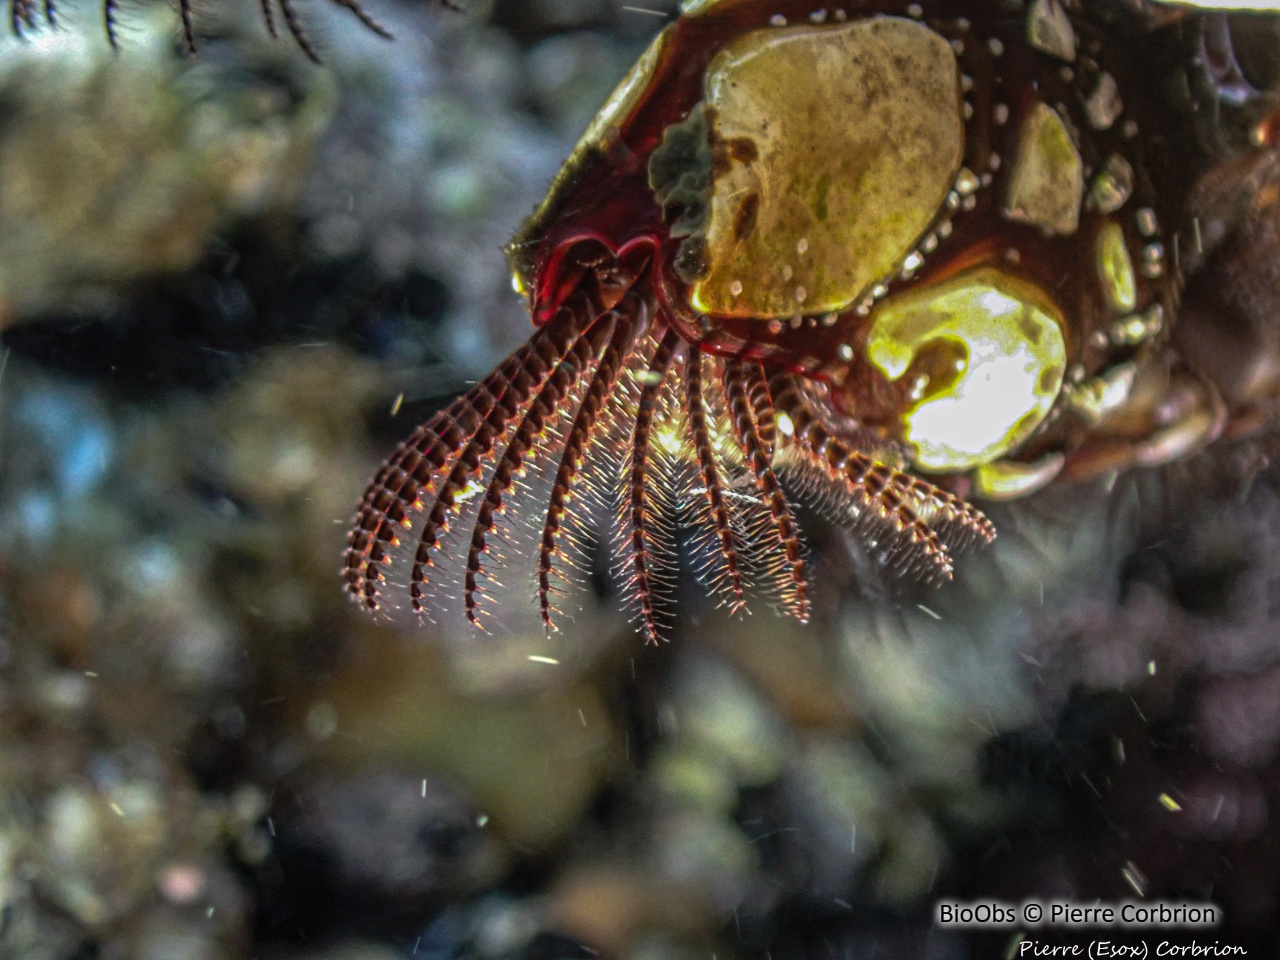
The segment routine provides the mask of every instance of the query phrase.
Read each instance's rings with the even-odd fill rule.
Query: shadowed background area
[[[1280,776],[1280,499],[1266,441],[1222,445],[1176,469],[1067,488],[992,513],[1001,537],[940,591],[882,579],[857,545],[807,516],[816,616],[806,628],[760,610],[740,622],[683,595],[670,644],[643,647],[601,575],[574,620],[547,637],[532,616],[499,617],[491,633],[407,632],[366,617],[344,597],[338,568],[347,522],[371,470],[392,444],[522,341],[529,325],[500,248],[541,196],[584,125],[675,6],[673,0],[469,0],[460,14],[433,3],[381,0],[368,11],[397,38],[386,42],[332,3],[297,4],[322,66],[311,63],[287,35],[272,43],[256,2],[196,5],[197,59],[187,57],[176,13],[161,3],[118,6],[113,54],[91,2],[59,9],[61,26],[0,41],[0,956],[25,959],[286,960],[685,958],[951,958],[996,955],[1010,940],[936,928],[930,910],[938,897],[1211,898],[1229,912],[1218,939],[1273,948],[1277,937]],[[1260,164],[1242,231],[1218,238],[1189,294],[1190,330],[1224,378],[1241,378],[1238,344],[1247,331],[1251,357],[1274,357],[1278,237],[1273,170]]]

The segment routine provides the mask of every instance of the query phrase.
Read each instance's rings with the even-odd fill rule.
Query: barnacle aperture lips
[[[856,534],[882,565],[933,580],[950,578],[958,550],[992,540],[994,528],[957,490],[997,499],[1024,496],[1056,478],[1178,455],[1213,435],[1213,418],[1193,406],[1179,423],[1155,425],[1137,397],[1141,371],[1168,368],[1167,327],[1180,287],[1138,124],[1157,121],[1105,35],[1048,0],[1021,9],[955,0],[814,5],[796,0],[698,0],[661,33],[584,135],[544,201],[509,247],[518,288],[527,295],[535,329],[529,342],[455,404],[419,428],[375,475],[358,513],[343,567],[349,592],[370,611],[408,606],[429,619],[459,599],[467,620],[483,625],[496,572],[517,589],[522,569],[544,625],[555,626],[565,590],[593,549],[603,548],[648,640],[664,637],[682,554],[710,595],[734,613],[744,609],[753,585],[786,614],[808,618],[808,567],[791,497],[798,495]]]

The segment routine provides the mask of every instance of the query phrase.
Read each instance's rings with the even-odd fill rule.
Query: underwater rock
[[[0,801],[9,812],[0,825],[0,907],[14,920],[0,929],[0,946],[7,957],[66,957],[86,948],[105,958],[179,956],[214,959],[239,956],[250,914],[246,894],[223,860],[223,843],[248,827],[223,798],[199,795],[176,769],[157,768],[156,757],[139,764],[146,752],[136,747],[132,758],[60,742],[55,731],[42,731],[41,739],[56,751],[42,770],[25,765],[12,737],[17,710],[5,709],[0,773],[5,785]],[[24,728],[31,732],[34,720],[25,718]]]
[[[307,68],[265,41],[241,36],[234,42],[208,42],[199,61],[189,59],[174,41],[169,11],[154,9],[130,19],[128,55],[117,55],[103,38],[77,31],[50,31],[23,41],[0,37],[0,94],[6,105],[5,134],[0,145],[0,218],[7,226],[0,240],[0,327],[51,312],[120,296],[135,278],[183,270],[195,263],[218,232],[237,219],[287,209],[297,195],[314,145],[333,109],[334,93],[330,76]]]
[[[654,938],[667,938],[685,942],[704,937],[717,926],[717,910],[697,884],[689,885],[657,877],[642,869],[620,863],[614,865],[596,864],[573,867],[558,878],[550,892],[546,921],[552,928],[580,940],[594,950],[606,955],[623,956],[644,952],[643,945]]]
[[[464,797],[441,778],[389,767],[370,767],[339,775],[327,772],[282,784],[270,814],[275,835],[276,858],[281,871],[276,895],[285,902],[273,911],[289,910],[289,923],[313,930],[343,914],[347,923],[380,929],[418,917],[445,900],[471,894],[496,881],[505,870],[506,852]]]
[[[262,954],[262,960],[403,960],[403,952],[387,944],[372,940],[361,940],[346,938],[337,942],[304,948],[271,950]]]
[[[788,747],[786,730],[769,703],[751,688],[741,676],[717,660],[696,655],[682,657],[665,695],[670,698],[664,708],[668,736],[683,749],[701,754],[704,763],[723,767],[738,787],[760,786],[773,780],[781,770]]]
[[[888,918],[859,923],[827,923],[783,931],[769,952],[778,960],[837,960],[844,957],[857,957],[861,960],[897,960],[902,957],[917,960],[958,960],[975,955],[964,934],[939,929],[928,916],[907,918]]]
[[[528,852],[555,845],[575,825],[594,796],[622,759],[624,749],[618,732],[597,691],[584,683],[499,697],[468,692],[457,685],[440,650],[426,644],[407,645],[387,633],[365,627],[349,659],[314,688],[295,716],[296,730],[311,741],[297,744],[312,771],[323,769],[344,777],[371,764],[394,764],[398,769],[421,770],[424,777],[443,775],[466,792],[489,830]]]

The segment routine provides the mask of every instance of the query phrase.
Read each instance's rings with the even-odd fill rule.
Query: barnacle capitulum
[[[715,599],[737,613],[756,586],[787,614],[809,616],[808,570],[792,497],[799,496],[854,532],[884,566],[936,581],[951,577],[958,552],[994,538],[993,525],[960,491],[995,500],[1026,496],[1058,478],[1177,458],[1212,438],[1222,423],[1211,388],[1200,389],[1168,345],[1181,283],[1171,200],[1187,191],[1191,164],[1144,153],[1150,138],[1185,135],[1157,103],[1147,63],[1055,0],[1036,0],[1023,8],[953,1],[684,0],[681,18],[663,30],[592,123],[542,203],[509,246],[516,288],[526,295],[536,331],[522,349],[399,447],[369,485],[350,538],[343,572],[351,595],[371,611],[404,604],[428,618],[450,594],[473,623],[483,623],[485,586],[524,555],[541,621],[554,626],[560,589],[593,546],[607,549],[647,640],[662,638],[682,555]],[[1151,402],[1173,371],[1185,405]]]

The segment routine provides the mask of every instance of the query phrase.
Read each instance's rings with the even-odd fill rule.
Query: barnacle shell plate
[[[966,470],[990,462],[1023,442],[1047,416],[1061,389],[1067,357],[1062,317],[1049,298],[1034,285],[994,268],[979,268],[937,285],[893,297],[875,312],[867,343],[867,358],[892,382],[906,377],[912,403],[901,415],[902,438],[916,466],[939,472]]]
[[[734,40],[713,59],[705,78],[706,101],[713,117],[713,150],[728,144],[728,157],[717,164],[705,237],[705,272],[693,285],[690,298],[696,311],[723,316],[774,318],[844,309],[897,266],[934,219],[959,169],[965,144],[957,61],[947,40],[920,23],[896,17],[873,17],[838,26],[803,26],[752,31]]]
[[[1015,164],[1010,180],[1005,211],[1011,219],[1038,226],[1047,233],[1070,235],[1077,229],[1084,190],[1083,162],[1062,118],[1054,109],[1038,102],[1031,109],[1022,126]]]
[[[648,90],[662,53],[674,28],[669,26],[657,35],[627,74],[619,83],[601,109],[592,120],[582,135],[566,166],[573,167],[575,157],[588,148],[598,147],[604,149],[615,136],[619,126]]]
[[[1125,312],[1134,310],[1137,302],[1136,280],[1122,228],[1114,220],[1107,220],[1100,229],[1097,241],[1097,256],[1099,277],[1108,300],[1114,310]]]

